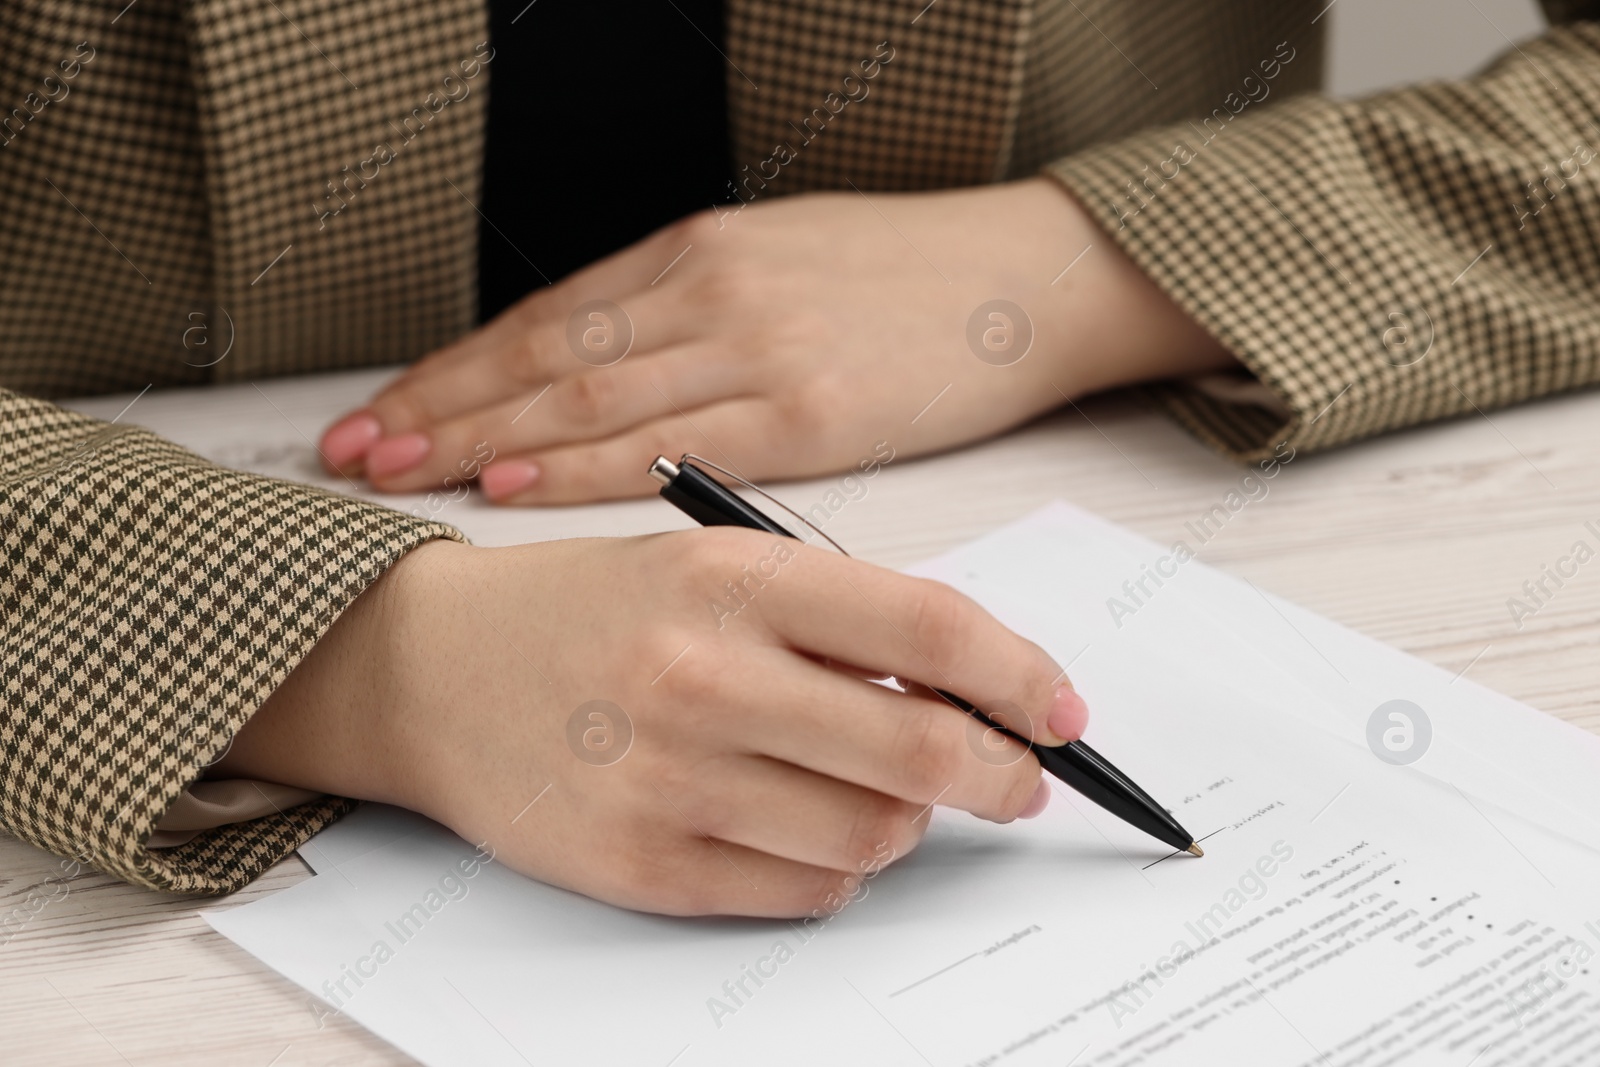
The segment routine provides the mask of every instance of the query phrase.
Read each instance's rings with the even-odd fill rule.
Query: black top
[[[721,0],[664,0],[648,3],[606,0],[489,0],[492,58],[479,243],[480,320],[487,320],[534,289],[634,242],[665,223],[730,198]]]

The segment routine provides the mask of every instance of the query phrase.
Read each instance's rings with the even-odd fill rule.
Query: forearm
[[[1240,367],[1233,355],[1163,291],[1134,262],[1064,186],[1045,178],[1018,184],[1019,207],[1031,213],[1061,217],[1058,244],[1069,253],[1070,268],[1050,285],[1049,320],[1040,333],[1050,359],[1061,368],[1060,384],[1075,397],[1119,387]]]

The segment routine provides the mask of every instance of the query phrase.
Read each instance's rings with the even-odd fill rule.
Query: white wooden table
[[[1583,522],[1600,517],[1600,393],[1569,396],[1390,437],[1323,456],[1300,456],[1200,551],[1199,557],[1357,629],[1600,733],[1596,685],[1600,630],[1600,559],[1585,566],[1518,629],[1506,602],[1584,536]],[[0,1062],[7,1064],[388,1064],[409,1060],[341,1015],[319,1029],[302,993],[206,926],[202,911],[234,906],[308,878],[308,868],[292,856],[236,896],[220,900],[164,896],[84,872],[0,949]],[[1238,484],[1241,472],[1129,397],[1098,399],[973,449],[925,460],[896,459],[827,529],[859,557],[897,567],[944,550],[1061,497],[1166,543]],[[289,476],[317,477],[309,438],[378,380],[370,373],[143,397],[123,418],[154,427],[225,462]],[[441,517],[474,528],[483,543],[602,533],[633,533],[685,525],[672,508],[653,500],[593,507],[481,514],[474,503],[453,504]],[[0,836],[0,916],[58,872],[53,856]],[[815,501],[827,481],[784,486],[787,501]],[[109,419],[130,398],[103,398],[76,406]]]

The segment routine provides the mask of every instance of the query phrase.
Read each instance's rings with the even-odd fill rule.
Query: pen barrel
[[[1112,814],[1179,851],[1188,850],[1194,839],[1171,815],[1130,779],[1082,741],[1076,741],[1060,747],[1033,746],[1033,752],[1045,769]]]
[[[991,720],[968,701],[942,690],[937,690],[940,696],[986,725],[1027,746],[1037,758],[1043,769],[1113,815],[1180,851],[1187,849],[1194,840],[1170,814],[1126,775],[1083,741],[1075,741],[1059,746],[1043,746]]]
[[[762,530],[793,539],[795,535],[754,508],[697,468],[685,463],[680,467],[678,476],[660,490],[662,496],[690,517],[704,526],[728,525]]]

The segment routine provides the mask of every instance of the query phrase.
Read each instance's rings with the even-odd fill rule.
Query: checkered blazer
[[[455,532],[364,502],[215,467],[141,429],[68,414],[43,398],[412,360],[472,326],[483,103],[493,70],[482,0],[109,0],[10,0],[0,8],[0,534],[4,545],[0,824],[19,836],[147,887],[217,893],[239,887],[351,805],[329,798],[153,851],[145,843],[161,815],[360,591],[414,544]],[[1553,29],[1466,82],[1433,84],[1347,103],[1321,99],[1321,0],[728,0],[728,78],[736,180],[745,177],[887,43],[895,58],[764,193],[824,188],[921,189],[980,183],[1044,170],[1073,191],[1148,274],[1240,357],[1276,400],[1232,403],[1181,385],[1163,387],[1161,398],[1195,432],[1242,459],[1264,455],[1286,438],[1307,449],[1593,382],[1600,332],[1600,0],[1546,0]],[[213,343],[225,322],[235,342],[221,360]]]

